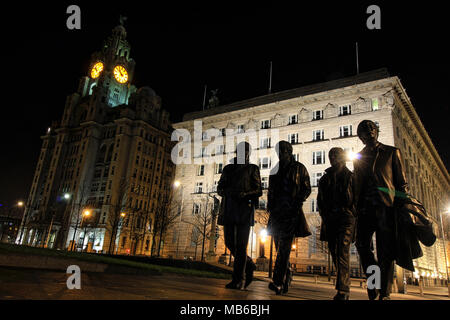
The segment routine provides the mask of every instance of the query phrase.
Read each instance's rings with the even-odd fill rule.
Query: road
[[[240,291],[223,288],[229,280],[182,276],[170,274],[146,276],[103,273],[81,273],[81,289],[68,289],[66,283],[69,275],[63,272],[34,269],[6,268],[0,266],[0,300],[20,299],[59,300],[151,300],[331,300],[335,293],[333,285],[323,280],[316,284],[311,278],[295,276],[288,294],[278,296],[268,289],[268,280],[265,273],[257,273],[257,278],[246,291]],[[403,294],[392,294],[392,300],[447,300],[444,287],[434,293],[421,296],[417,293]],[[367,300],[365,289],[355,286],[351,288],[350,300]]]

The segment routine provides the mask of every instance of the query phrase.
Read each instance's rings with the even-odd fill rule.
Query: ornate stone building
[[[400,148],[411,188],[411,193],[424,203],[435,224],[436,234],[441,235],[439,217],[449,202],[450,178],[447,170],[421,122],[398,77],[390,77],[385,68],[351,77],[276,93],[205,110],[186,114],[181,122],[173,124],[185,141],[192,141],[192,146],[178,144],[178,161],[175,178],[181,187],[178,196],[182,198],[182,218],[172,229],[166,241],[165,255],[181,258],[194,257],[200,258],[203,241],[199,242],[197,216],[203,214],[212,208],[211,196],[215,194],[217,184],[222,169],[234,155],[235,143],[245,139],[252,143],[253,151],[251,161],[260,166],[263,185],[267,187],[270,169],[277,163],[277,157],[273,146],[280,140],[287,140],[292,143],[295,157],[307,167],[311,178],[312,192],[303,207],[310,225],[313,235],[296,241],[291,257],[291,262],[298,271],[324,272],[328,264],[326,245],[319,241],[320,223],[317,206],[317,182],[329,165],[328,151],[335,146],[344,148],[349,154],[348,168],[354,169],[350,157],[364,147],[356,134],[357,125],[364,119],[374,120],[380,128],[379,141]],[[257,222],[251,233],[248,251],[252,258],[269,257],[270,238],[265,237],[264,229],[267,214],[265,210],[267,190],[264,191],[256,217]],[[423,247],[424,256],[415,262],[419,272],[440,277],[446,275],[442,240],[438,240],[432,248]],[[205,241],[205,252],[215,252],[215,260],[225,253],[221,229],[207,223],[207,228],[217,235]],[[352,274],[356,276],[359,272],[358,256],[353,246],[352,251]]]
[[[175,167],[170,160],[171,147],[169,114],[161,108],[161,99],[150,87],[143,87],[138,89],[132,84],[135,66],[135,61],[130,57],[131,49],[126,37],[126,30],[122,24],[114,28],[99,52],[92,54],[88,75],[81,78],[77,92],[68,96],[61,121],[53,124],[42,138],[43,143],[27,203],[22,229],[16,241],[30,245],[82,249],[93,251],[149,254],[152,246],[152,235],[153,217],[159,200],[165,197],[171,186]]]

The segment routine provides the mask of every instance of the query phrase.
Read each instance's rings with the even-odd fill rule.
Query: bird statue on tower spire
[[[120,25],[124,26],[124,24],[127,19],[127,17],[125,16],[120,15],[119,19]]]

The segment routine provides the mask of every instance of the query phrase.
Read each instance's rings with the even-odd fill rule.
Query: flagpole
[[[268,93],[270,94],[272,90],[272,61],[270,61],[270,69],[269,82],[269,86]]]
[[[359,61],[358,46],[358,42],[356,42],[356,60],[357,74],[359,74]]]
[[[203,105],[203,110],[205,109],[206,97],[207,85],[204,86],[204,90]]]

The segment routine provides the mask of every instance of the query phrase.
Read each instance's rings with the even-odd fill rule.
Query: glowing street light
[[[266,241],[266,239],[268,234],[266,229],[262,229],[260,232],[261,240],[261,242],[265,243]]]
[[[349,151],[347,155],[349,161],[352,161],[356,159],[360,159],[361,157],[362,156],[358,153],[352,152],[354,151]]]
[[[92,213],[88,210],[85,210],[83,213],[84,216],[88,216]]]
[[[67,200],[71,198],[69,197],[71,197],[69,193],[65,193],[63,196],[65,200],[66,199]]]
[[[178,180],[177,179],[174,183],[174,185],[177,189],[181,184],[182,183]]]
[[[20,201],[16,204],[20,207],[22,207],[24,205],[23,201]]]
[[[122,212],[120,215],[122,218],[126,216],[126,213]]]

